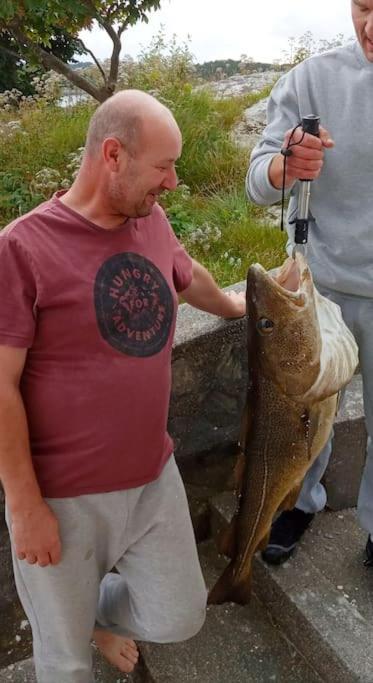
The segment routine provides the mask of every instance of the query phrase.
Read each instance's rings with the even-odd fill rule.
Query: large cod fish
[[[239,473],[237,485],[238,502],[236,514],[221,541],[220,550],[232,559],[209,595],[208,603],[234,602],[246,605],[250,596],[250,580],[252,559],[255,552],[266,547],[273,518],[277,511],[294,508],[304,476],[328,440],[337,408],[339,392],[351,379],[358,363],[358,350],[353,336],[344,323],[338,306],[318,293],[314,286],[310,270],[303,256],[297,253],[295,257],[287,259],[281,268],[267,272],[257,263],[249,268],[247,279],[248,364],[249,372],[247,402],[242,421],[240,445],[241,450],[236,469]]]

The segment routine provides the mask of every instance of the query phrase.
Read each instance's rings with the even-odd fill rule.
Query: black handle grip
[[[320,117],[313,115],[309,115],[302,118],[302,128],[304,132],[319,137],[319,129]]]

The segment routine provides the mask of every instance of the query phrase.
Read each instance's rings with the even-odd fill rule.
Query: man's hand
[[[285,188],[290,186],[297,180],[315,180],[320,174],[322,169],[324,156],[324,148],[333,148],[334,142],[326,129],[320,126],[320,136],[318,137],[305,133],[304,135],[300,128],[296,130],[292,138],[290,147],[291,155],[287,157],[286,167]],[[278,154],[273,157],[269,170],[269,178],[273,186],[280,190],[282,186],[284,159],[283,155]],[[282,148],[286,150],[292,131],[288,130],[285,136]]]
[[[240,292],[238,293],[234,291],[230,291],[225,293],[225,295],[228,299],[227,306],[227,312],[222,316],[227,319],[234,318],[239,318],[245,316],[246,310],[246,297],[244,292]],[[229,312],[229,308],[231,308],[231,312]]]
[[[20,510],[12,513],[11,523],[13,542],[16,555],[19,560],[25,560],[30,564],[37,564],[42,567],[58,564],[61,558],[61,544],[59,535],[58,522],[54,514],[48,505],[42,500],[27,510]]]
[[[182,296],[185,301],[191,305],[199,309],[226,319],[244,317],[246,310],[245,293],[237,293],[233,291],[225,292],[219,288],[211,275],[203,266],[193,259],[192,281],[188,288],[182,292]]]

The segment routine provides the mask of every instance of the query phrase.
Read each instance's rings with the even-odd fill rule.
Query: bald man
[[[15,578],[19,596],[32,627],[36,675],[39,683],[92,683],[91,639],[121,672],[131,672],[138,658],[136,640],[164,643],[190,638],[200,630],[205,618],[206,591],[198,560],[184,489],[173,456],[173,445],[166,428],[170,390],[171,354],[179,292],[191,305],[223,317],[241,317],[246,309],[244,297],[222,293],[206,270],[187,254],[175,236],[157,200],[163,191],[177,188],[175,165],[182,148],[181,133],[170,111],[151,96],[137,91],[122,91],[98,107],[90,123],[82,165],[73,186],[9,225],[0,235],[0,373],[0,478],[5,489],[7,522],[11,538]]]

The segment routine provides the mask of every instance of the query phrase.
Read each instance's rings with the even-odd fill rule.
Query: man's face
[[[153,126],[147,126],[140,134],[136,153],[129,155],[124,149],[122,156],[122,169],[112,175],[109,190],[111,203],[115,211],[124,216],[136,218],[149,215],[160,194],[166,190],[174,190],[177,186],[178,180],[175,168],[175,163],[181,153],[182,146],[180,133],[176,126],[169,123],[162,122]]]
[[[352,10],[352,18],[356,34],[366,57],[371,62],[373,62],[373,0],[352,0],[351,6]]]

